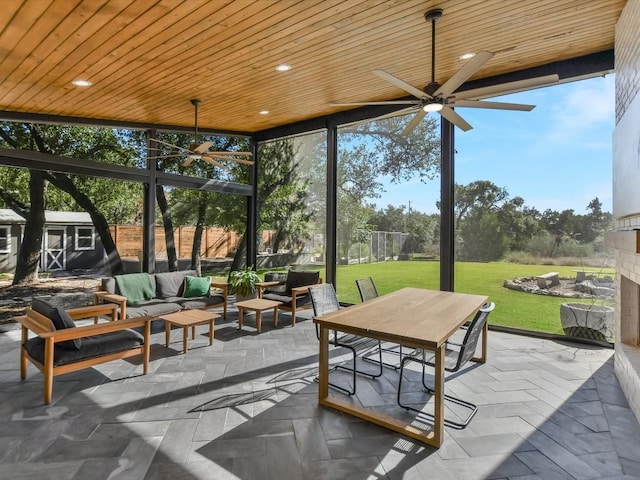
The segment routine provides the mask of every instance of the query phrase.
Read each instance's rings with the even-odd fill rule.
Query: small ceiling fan
[[[209,151],[209,148],[214,144],[208,140],[200,144],[196,143],[198,135],[198,108],[201,102],[198,98],[190,100],[195,110],[195,118],[194,141],[188,148],[182,147],[157,139],[152,140],[158,143],[176,149],[179,153],[167,155],[161,155],[150,158],[166,158],[177,157],[187,155],[186,159],[183,163],[184,168],[196,160],[203,160],[215,166],[226,169],[229,168],[218,160],[228,160],[247,165],[253,165],[253,161],[249,159],[252,155],[251,152],[237,151]]]
[[[395,115],[417,110],[416,114],[401,134],[406,137],[429,112],[436,112],[462,130],[467,131],[474,128],[452,109],[452,107],[482,108],[525,111],[531,111],[535,106],[531,105],[477,100],[476,98],[494,96],[552,84],[560,80],[556,74],[492,86],[468,90],[456,93],[455,91],[487,62],[493,57],[494,53],[483,51],[478,52],[449,79],[442,85],[435,81],[435,23],[442,17],[443,9],[428,10],[424,15],[425,19],[432,24],[431,61],[431,83],[421,90],[383,70],[373,70],[372,73],[413,95],[417,99],[370,102],[332,103],[333,106],[399,105],[413,105],[395,113]]]

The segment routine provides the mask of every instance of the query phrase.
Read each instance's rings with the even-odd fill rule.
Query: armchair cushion
[[[63,308],[58,308],[46,301],[38,297],[34,297],[31,304],[31,308],[35,311],[49,318],[53,324],[56,330],[61,330],[67,328],[74,328],[76,325],[67,312]],[[56,345],[62,349],[71,350],[80,350],[82,343],[81,339],[74,339],[60,342]]]
[[[293,304],[293,297],[285,294],[269,293],[271,294],[263,294],[262,298],[266,300],[270,300],[280,302],[282,303],[281,307],[291,308]],[[296,295],[296,307],[298,307],[312,303],[311,302],[311,298],[309,294],[302,295]]]
[[[113,353],[133,348],[138,347],[144,344],[144,337],[137,332],[131,329],[126,329],[120,331],[112,332],[94,336],[84,337],[81,349],[73,350],[62,348],[62,344],[67,342],[60,342],[55,344],[54,353],[54,366],[58,366]],[[44,339],[40,337],[35,337],[30,339],[26,342],[25,349],[30,356],[37,361],[44,364]]]
[[[156,317],[162,315],[176,312],[181,310],[183,308],[179,304],[159,299],[154,299],[150,300],[144,301],[133,307],[127,308],[127,318],[132,318],[145,316]]]
[[[291,290],[294,288],[309,285],[317,284],[319,281],[320,275],[318,271],[296,271],[292,270],[288,272],[287,277],[285,288],[286,295],[291,296]]]
[[[187,298],[200,297],[205,297],[209,296],[211,285],[211,277],[199,277],[187,275],[184,280],[184,292],[183,297]]]
[[[273,282],[278,281],[283,283],[282,285],[274,286],[269,287],[264,290],[264,293],[270,294],[271,293],[276,293],[280,294],[285,292],[285,285],[287,278],[287,272],[268,272],[264,274],[265,282]]]
[[[114,278],[121,295],[127,297],[127,306],[135,306],[145,300],[149,300],[155,297],[156,293],[155,283],[152,278],[148,273],[135,273],[131,274],[117,275]]]

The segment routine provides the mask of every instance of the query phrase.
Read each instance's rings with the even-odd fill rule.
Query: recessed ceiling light
[[[259,112],[259,114],[264,115],[269,114],[269,111],[267,110],[263,110]]]
[[[286,64],[280,64],[275,67],[276,71],[283,72],[290,70],[292,68],[290,65]]]
[[[458,57],[462,60],[467,60],[474,57],[477,54],[473,53],[466,53],[461,55]]]
[[[91,82],[87,80],[78,79],[73,81],[72,80],[72,84],[79,87],[87,87],[92,86],[92,82]]]

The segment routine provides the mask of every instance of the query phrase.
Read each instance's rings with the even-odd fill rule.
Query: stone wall
[[[640,286],[640,255],[635,241],[632,249],[627,247],[621,239],[630,237],[627,233],[640,228],[640,205],[625,205],[623,198],[620,204],[624,212],[638,212],[630,215],[626,214],[622,217],[614,210],[613,214],[619,217],[616,221],[613,244],[616,248],[616,325],[615,368],[616,375],[634,413],[640,422],[640,348],[638,344],[638,331],[640,327],[638,290]],[[640,37],[637,33],[640,29],[640,1],[630,0],[626,5],[616,26],[615,40],[616,100],[616,125],[624,120],[633,124],[640,124],[640,119],[625,119],[625,114],[629,114],[632,103],[639,101],[640,83]],[[616,172],[629,172],[628,166],[640,161],[640,152],[616,147],[617,138],[614,134],[614,156],[613,161],[614,179]],[[640,184],[640,175],[636,172],[631,180]],[[618,233],[618,241],[614,240]]]

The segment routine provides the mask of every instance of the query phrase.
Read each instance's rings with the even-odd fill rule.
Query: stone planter
[[[566,335],[581,338],[586,338],[606,342],[612,342],[614,337],[614,309],[608,306],[583,303],[563,303],[560,308],[560,316],[562,327]]]
[[[235,303],[239,302],[257,298],[259,296],[258,295],[257,291],[254,292],[248,295],[235,294]]]

